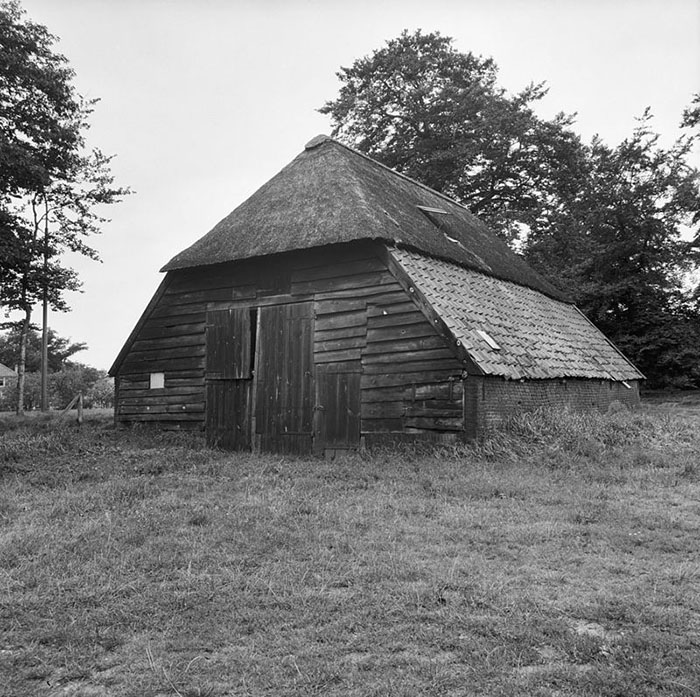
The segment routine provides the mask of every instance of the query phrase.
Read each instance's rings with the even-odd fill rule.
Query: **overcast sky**
[[[700,2],[693,0],[343,0],[22,0],[29,17],[60,37],[56,49],[67,57],[76,72],[75,84],[82,96],[101,99],[92,118],[88,142],[115,157],[112,169],[119,183],[137,192],[107,212],[112,221],[94,241],[104,261],[100,264],[78,259],[74,264],[84,282],[84,293],[70,295],[71,314],[51,314],[50,326],[64,336],[87,343],[90,349],[74,358],[99,368],[108,369],[162,278],[158,268],[205,233],[296,156],[314,135],[330,132],[329,120],[315,111],[338,93],[337,71],[407,30],[437,31],[454,38],[457,50],[493,57],[500,69],[500,83],[513,92],[532,82],[546,81],[551,91],[541,106],[542,116],[577,112],[577,130],[587,139],[597,133],[612,145],[629,135],[645,106],[653,108],[656,127],[669,144],[676,136],[680,113],[700,87]]]

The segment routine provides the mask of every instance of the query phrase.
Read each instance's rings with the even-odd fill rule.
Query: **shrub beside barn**
[[[165,265],[165,277],[111,369],[116,385],[116,422],[123,424],[146,422],[165,428],[205,429],[208,442],[232,449],[324,453],[393,441],[426,440],[444,442],[473,438],[520,412],[542,406],[606,409],[613,400],[636,406],[642,375],[562,293],[542,278],[460,204],[323,135],[311,141],[297,158],[204,236]]]

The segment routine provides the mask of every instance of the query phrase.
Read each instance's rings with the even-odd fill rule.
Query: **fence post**
[[[62,416],[66,414],[69,410],[73,408],[78,400],[78,396],[75,396],[69,403],[61,413],[60,416]]]

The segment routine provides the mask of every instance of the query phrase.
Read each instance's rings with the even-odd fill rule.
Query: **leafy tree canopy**
[[[72,88],[71,81],[73,74],[64,57],[53,52],[54,37],[43,26],[24,20],[22,10],[16,1],[0,3],[0,130],[0,283],[6,284],[26,256],[23,246],[26,236],[26,230],[19,215],[11,209],[12,197],[43,189],[55,173],[64,169],[76,148],[82,145],[79,126],[84,107]]]
[[[87,407],[112,407],[114,403],[114,387],[113,380],[107,377],[104,372],[83,364],[67,361],[59,370],[48,375],[48,395],[51,408],[64,409],[78,393],[83,395],[83,404]],[[41,400],[41,375],[37,372],[27,372],[26,386],[23,398],[23,408],[31,410],[39,408]],[[0,411],[11,407],[18,397],[16,384],[4,389],[0,398]]]
[[[105,378],[105,372],[83,364],[70,362],[59,371],[51,374],[50,380],[52,395],[51,401],[58,408],[65,408],[75,396],[82,392],[84,397],[91,393],[97,382]]]
[[[497,67],[494,61],[455,50],[450,39],[437,33],[423,34],[420,30],[411,35],[405,31],[397,39],[338,73],[342,85],[337,99],[327,102],[319,111],[331,116],[334,136],[383,163],[463,203],[507,240],[517,238],[522,225],[531,224],[547,201],[548,195],[560,185],[559,168],[563,165],[574,174],[580,166],[580,140],[570,129],[572,117],[561,114],[549,122],[538,118],[531,107],[547,93],[543,84],[532,84],[513,96],[497,85]]]
[[[0,95],[0,191],[14,193],[23,190],[33,190],[48,183],[52,175],[65,167],[80,140],[80,129],[75,127],[81,119],[82,105],[71,85],[73,73],[64,57],[53,51],[54,37],[43,26],[24,20],[18,1],[0,3]]]
[[[493,60],[457,51],[448,36],[407,32],[338,73],[341,85],[338,97],[319,109],[332,118],[334,136],[385,164],[461,202],[525,254],[531,264],[556,285],[567,291],[584,312],[626,352],[655,386],[670,384],[700,386],[700,290],[687,287],[688,274],[700,263],[700,195],[698,170],[689,164],[700,131],[700,95],[696,95],[682,117],[683,135],[669,148],[663,148],[653,130],[651,112],[645,112],[632,136],[613,148],[598,138],[587,144],[573,131],[574,117],[561,114],[549,121],[536,116],[534,106],[547,93],[543,83],[530,85],[513,96],[497,85],[497,68]]]
[[[65,253],[73,252],[98,260],[98,253],[88,242],[89,237],[99,232],[106,219],[101,213],[102,206],[118,202],[129,189],[114,187],[109,158],[96,149],[86,151],[84,133],[95,101],[85,101],[77,93],[72,82],[74,75],[65,58],[54,50],[55,39],[46,28],[27,20],[17,0],[5,0],[0,3],[0,303],[6,311],[22,313],[19,361],[18,411],[22,409],[26,346],[33,308],[40,303],[47,309],[67,311],[66,292],[79,290],[81,284],[76,272],[65,263]]]
[[[58,335],[54,330],[48,329],[48,363],[49,373],[57,372],[66,366],[72,356],[81,351],[87,349],[87,344],[80,342],[73,342],[69,339]],[[18,365],[20,348],[20,329],[15,327],[8,332],[0,335],[0,363],[12,368]],[[41,335],[34,330],[29,330],[27,345],[26,368],[27,372],[38,372],[41,367]]]
[[[555,212],[545,212],[530,229],[525,246],[526,257],[543,275],[567,288],[583,311],[634,360],[653,385],[672,384],[689,387],[700,384],[700,316],[692,288],[687,288],[688,273],[698,268],[699,248],[690,231],[700,223],[700,174],[688,164],[696,140],[692,134],[684,134],[669,148],[660,147],[658,134],[653,131],[651,112],[646,110],[632,136],[613,148],[596,138],[585,149],[587,165],[585,176],[580,178],[575,196],[562,197]]]

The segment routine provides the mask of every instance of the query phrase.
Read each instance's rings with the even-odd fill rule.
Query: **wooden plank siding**
[[[362,432],[368,444],[385,441],[406,440],[405,436],[413,437],[425,434],[429,440],[442,440],[456,436],[463,429],[462,390],[461,377],[463,366],[447,343],[403,289],[394,302],[368,306],[367,346],[363,355],[362,394]]]
[[[359,428],[361,437],[372,437],[378,434],[425,434],[434,440],[445,434],[455,435],[463,429],[462,362],[455,357],[455,351],[418,307],[416,301],[389,270],[385,258],[372,258],[308,267],[302,272],[292,274],[292,292],[316,293],[316,323],[314,349],[318,385],[317,391],[323,412],[318,418],[326,427],[330,447],[344,448],[349,433],[356,430],[353,409],[348,407],[353,381],[358,382],[360,411]],[[343,371],[354,378],[338,378]],[[331,415],[325,402],[332,402]]]
[[[164,428],[202,429],[204,424],[205,404],[205,385],[204,381],[206,301],[204,297],[192,298],[187,295],[189,274],[168,274],[152,304],[145,313],[131,338],[130,347],[119,366],[115,381],[118,385],[115,418],[118,423],[127,424],[145,422]],[[164,388],[150,389],[150,373],[165,373]]]
[[[398,278],[382,245],[365,243],[286,254],[283,259],[231,263],[205,269],[170,272],[159,294],[133,334],[129,350],[124,352],[116,374],[118,385],[117,421],[125,423],[145,421],[172,428],[204,428],[207,423],[222,433],[227,429],[220,416],[205,413],[221,406],[243,412],[245,399],[255,402],[250,433],[241,422],[237,427],[243,440],[263,448],[305,453],[313,440],[315,450],[357,448],[364,437],[373,442],[377,436],[423,435],[432,440],[451,438],[463,430],[462,363],[453,347]],[[255,349],[263,356],[255,380],[269,374],[282,392],[276,393],[270,381],[241,387],[218,385],[214,394],[211,379],[204,380],[208,351],[241,366],[251,365],[254,357],[245,352]],[[264,321],[256,343],[220,349],[206,343],[217,343],[217,328],[207,330],[207,317],[224,318],[226,311],[242,327],[241,332],[252,331],[250,310],[257,310]],[[310,373],[308,386],[302,379],[304,394],[300,398],[284,391],[292,375]],[[154,372],[165,372],[165,388],[149,389],[149,375]],[[309,314],[311,331],[306,345],[304,320],[291,325],[291,318]],[[279,337],[280,354],[265,357],[262,344],[271,345]],[[284,352],[290,363],[289,369],[274,366]],[[241,371],[219,376],[222,380],[247,377]]]

